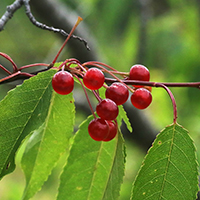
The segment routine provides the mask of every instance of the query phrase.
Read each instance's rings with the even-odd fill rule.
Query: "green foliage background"
[[[138,55],[139,49],[142,45],[146,52],[142,55],[142,63],[148,67],[151,73],[151,80],[155,81],[170,82],[168,81],[178,82],[199,81],[200,66],[200,11],[195,0],[186,1],[188,0],[178,1],[174,0],[160,1],[161,10],[157,13],[155,8],[150,8],[155,11],[149,18],[147,25],[147,29],[146,42],[141,44],[139,40],[141,32],[139,32],[141,23],[140,18],[139,0],[135,1],[127,0],[128,1],[114,0],[107,1],[105,0],[62,0],[62,2],[74,9],[84,20],[88,25],[91,33],[96,38],[99,53],[102,55],[102,61],[122,71],[129,71],[130,67],[138,62]],[[39,29],[31,24],[24,13],[23,9],[20,9],[8,23],[5,28],[0,34],[0,51],[4,52],[11,56],[18,65],[22,65],[37,62],[51,62],[52,58],[55,54],[61,43],[61,41],[58,35]],[[199,105],[200,93],[197,89],[183,88],[175,88],[171,90],[174,93],[178,107],[178,122],[188,129],[197,147],[198,154],[200,146],[200,109]],[[153,89],[153,103],[144,113],[151,118],[151,122],[157,129],[161,129],[172,122],[172,114],[171,103],[165,91],[161,89]],[[129,198],[131,189],[131,184],[137,172],[145,153],[138,146],[126,141],[127,149],[127,165],[123,188],[122,188],[120,200],[125,200]],[[0,182],[0,199],[18,200],[21,197],[25,183],[25,179],[18,164],[18,167],[14,173],[9,175]],[[43,190],[36,195],[33,199],[55,199],[55,192],[58,186],[57,179],[62,165],[65,161],[67,155],[64,155],[57,167],[52,173],[48,182],[44,185]],[[11,89],[14,85],[8,84],[6,85],[0,85],[0,98],[4,97],[7,90]],[[0,4],[0,16],[4,13],[7,5],[13,2],[12,0],[2,0]],[[70,50],[68,49],[63,55],[62,59],[69,58]],[[23,146],[22,146],[17,159],[19,163]],[[163,8],[162,3],[168,5]],[[89,37],[87,39],[89,43]]]

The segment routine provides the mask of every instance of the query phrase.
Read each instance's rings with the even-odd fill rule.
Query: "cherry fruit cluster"
[[[59,66],[60,71],[55,74],[52,79],[52,86],[55,92],[62,95],[66,95],[72,92],[74,85],[74,77],[79,80],[83,88],[91,110],[94,118],[88,125],[88,131],[91,138],[97,141],[109,141],[116,137],[118,131],[117,118],[119,111],[118,106],[124,104],[128,100],[129,96],[129,92],[133,92],[130,98],[132,105],[139,109],[143,109],[147,108],[150,104],[152,100],[152,96],[150,90],[146,88],[142,85],[138,85],[138,84],[130,86],[124,83],[124,80],[139,81],[146,82],[150,80],[150,75],[149,71],[145,66],[141,65],[136,65],[132,66],[129,73],[120,72],[107,65],[103,63],[92,61],[81,64],[78,60],[74,59],[68,59]],[[98,117],[95,115],[91,105],[85,88],[91,90],[97,99],[98,103],[96,107],[96,113]],[[109,78],[105,78],[104,73],[108,73],[114,77],[114,79],[110,79],[108,80],[112,80],[112,84],[108,87],[105,83]],[[102,99],[99,95],[98,90],[102,87],[106,87],[105,95],[106,99]],[[118,78],[118,76],[122,76],[122,79]]]

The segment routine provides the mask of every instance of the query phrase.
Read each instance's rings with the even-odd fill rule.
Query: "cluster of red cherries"
[[[52,81],[52,85],[55,92],[62,95],[66,95],[72,92],[74,85],[74,77],[79,80],[83,88],[91,110],[94,118],[88,125],[88,131],[91,138],[97,141],[109,141],[116,137],[118,131],[117,118],[119,111],[118,106],[124,104],[128,100],[130,91],[132,93],[130,99],[133,106],[139,109],[143,109],[147,108],[150,104],[152,100],[151,92],[148,88],[141,85],[135,85],[129,86],[123,82],[124,80],[149,81],[150,79],[150,75],[149,71],[145,66],[141,65],[136,65],[132,66],[129,73],[119,72],[111,67],[101,63],[95,62],[89,62],[81,64],[75,60],[68,60],[60,67],[61,71],[59,71],[53,76]],[[85,87],[92,91],[98,101],[96,108],[96,115],[95,115],[91,105],[88,98]],[[108,73],[113,76],[115,81],[109,86],[105,85],[106,79],[103,73]],[[102,99],[99,95],[98,90],[102,87],[106,87],[105,95],[106,99]],[[71,68],[72,64],[76,64],[76,66]],[[119,80],[118,76],[122,76],[123,78]],[[109,71],[106,67],[110,68]]]

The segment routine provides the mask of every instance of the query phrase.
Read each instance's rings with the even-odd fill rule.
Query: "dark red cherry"
[[[119,110],[118,107],[115,102],[110,99],[106,98],[107,99],[103,99],[96,107],[96,111],[99,117],[105,120],[112,120],[116,119],[116,118],[118,115]]]
[[[129,92],[127,88],[124,84],[117,82],[114,83],[107,88],[105,93],[106,97],[107,98],[108,98],[114,101],[117,105],[121,105],[125,103],[127,100],[129,96]]]
[[[74,81],[73,77],[69,72],[65,71],[60,71],[58,72],[53,76],[52,81],[52,86],[55,92],[57,92],[57,93],[62,95],[66,95],[72,92],[72,91],[74,87]]]
[[[87,72],[84,74],[83,78],[83,82],[85,86],[89,89],[94,90],[96,90],[102,87],[104,83],[105,79],[103,72],[100,69],[96,68],[89,68]]]
[[[107,122],[109,126],[109,132],[106,138],[102,140],[105,141],[110,141],[115,138],[115,137],[117,134],[118,129],[117,125],[113,122],[111,121],[107,121]]]
[[[149,90],[148,90],[144,88],[138,88],[140,89],[136,89],[134,93],[133,93],[131,97],[131,101],[134,107],[138,108],[139,109],[144,109],[148,107],[152,101],[152,96]]]
[[[94,119],[90,122],[88,126],[88,130],[90,137],[96,141],[101,141],[105,139],[108,135],[109,131],[109,126],[106,120],[104,120],[100,118],[95,118],[97,119]]]
[[[149,71],[145,66],[137,64],[138,65],[133,65],[130,70],[129,75],[129,79],[132,80],[147,81],[151,80],[150,79],[150,75]],[[144,86],[137,85],[133,85],[136,87],[142,87]]]

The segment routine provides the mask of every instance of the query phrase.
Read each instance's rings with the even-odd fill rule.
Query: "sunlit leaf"
[[[109,142],[98,142],[91,139],[88,133],[88,125],[92,118],[93,117],[89,117],[81,126],[74,139],[74,142],[71,148],[70,154],[66,165],[61,176],[61,179],[58,196],[57,200],[62,200],[67,198],[69,200],[79,199],[84,200],[92,200],[96,199],[115,200],[119,197],[120,185],[121,185],[124,173],[124,162],[125,158],[124,151],[124,142],[122,138],[120,131],[117,137],[113,140]]]
[[[27,80],[21,85],[12,90],[8,94],[0,103],[0,156],[0,178],[14,170],[15,166],[14,158],[17,150],[21,143],[24,138],[30,133],[41,126],[44,122],[47,116],[51,98],[52,92],[51,79],[56,70],[49,70]]]
[[[152,147],[149,151],[146,157],[137,177],[133,186],[132,195],[131,200],[192,200],[196,200],[196,196],[198,189],[198,174],[196,156],[196,150],[193,143],[186,130],[177,124],[173,124],[173,125],[166,127],[157,137]]]
[[[69,145],[68,143],[69,139],[72,135],[75,115],[74,101],[73,100],[72,93],[68,95],[60,95],[54,92],[53,92],[50,105],[49,104],[48,114],[44,123],[30,138],[23,156],[22,161],[22,167],[26,176],[26,187],[24,192],[23,199],[30,199],[41,187],[48,177],[61,155],[65,152]]]

